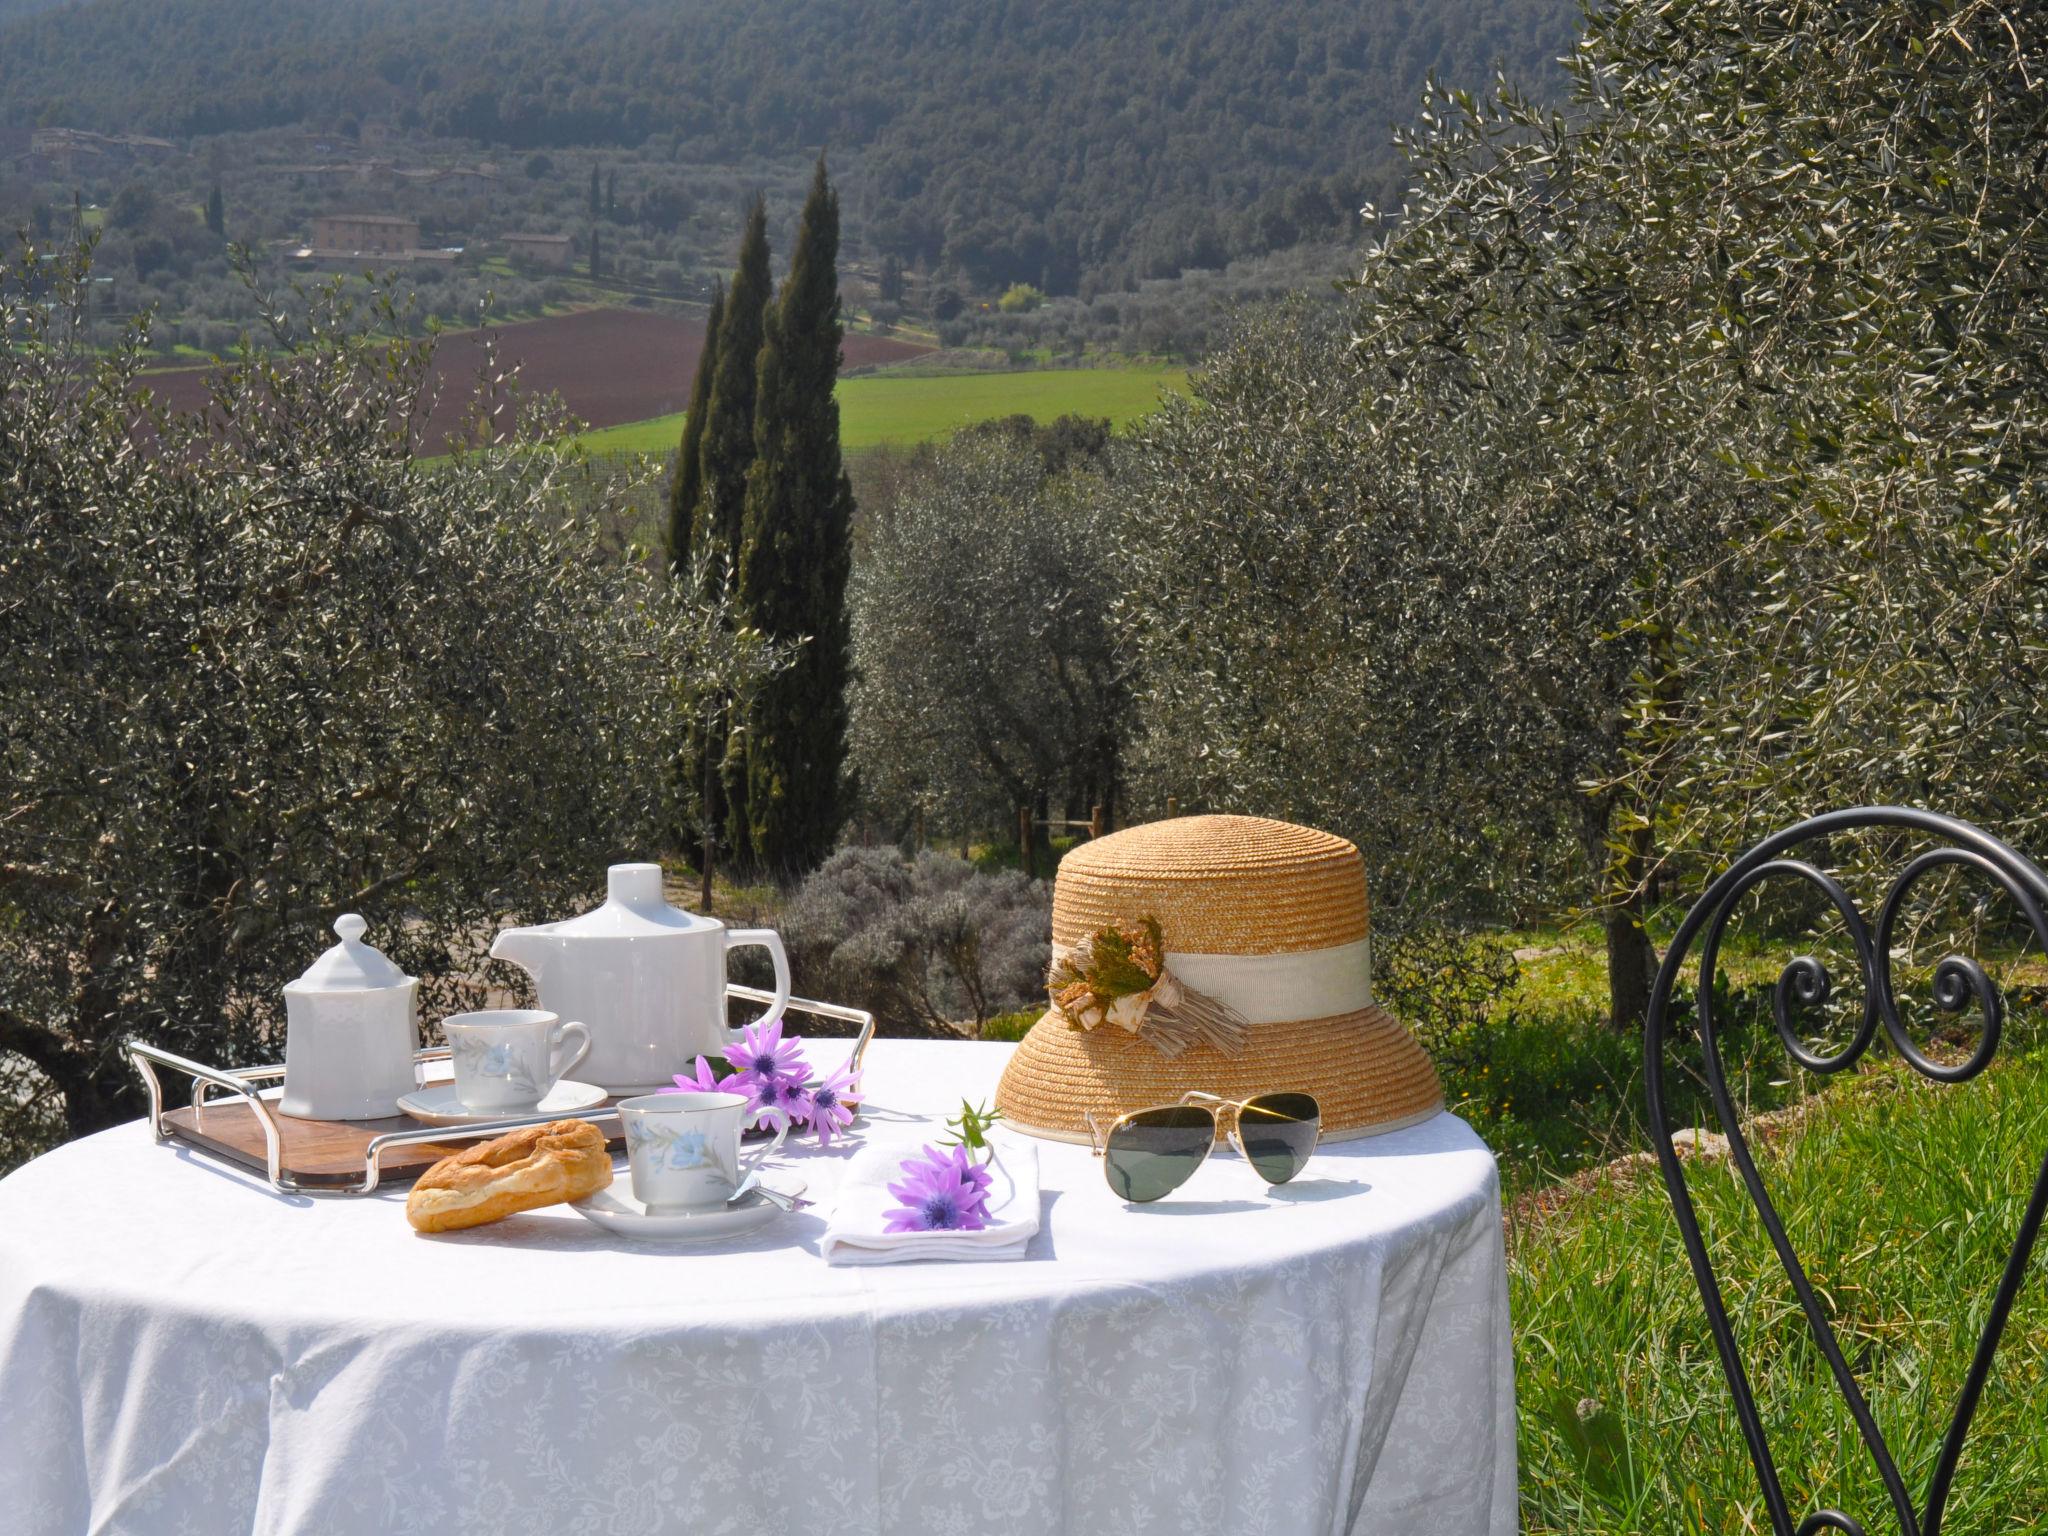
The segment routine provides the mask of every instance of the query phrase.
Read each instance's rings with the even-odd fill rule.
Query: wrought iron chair
[[[1997,1051],[2004,1019],[2003,996],[1976,960],[1950,954],[1934,968],[1932,998],[1938,1011],[1956,1015],[1974,1003],[1981,1017],[1981,1037],[1967,1060],[1947,1066],[1930,1059],[1909,1037],[1899,1015],[1891,974],[1891,940],[1904,898],[1922,878],[1942,866],[1959,866],[1988,877],[2022,912],[2037,942],[2048,950],[2048,876],[2013,848],[1970,824],[1929,812],[1895,807],[1864,807],[1825,814],[1783,830],[1748,851],[1712,883],[1687,914],[1660,966],[1648,1010],[1645,1036],[1648,1113],[1655,1151],[1776,1536],[1811,1536],[1827,1530],[1870,1536],[1862,1522],[1837,1509],[1819,1509],[1794,1525],[1672,1137],[1665,1099],[1665,1045],[1670,1036],[1674,986],[1695,940],[1701,944],[1696,1022],[1709,1090],[1730,1154],[1891,1500],[1902,1536],[1938,1536],[1962,1448],[2048,1208],[2048,1158],[2044,1160],[1954,1410],[1927,1491],[1924,1512],[1918,1512],[1755,1165],[1724,1076],[1712,1009],[1713,981],[1722,934],[1738,900],[1767,879],[1798,880],[1817,888],[1839,913],[1858,958],[1865,997],[1860,1025],[1848,1043],[1832,1055],[1816,1055],[1794,1027],[1794,1008],[1825,1004],[1833,986],[1825,965],[1811,954],[1794,958],[1783,968],[1772,997],[1776,1031],[1789,1054],[1809,1071],[1826,1075],[1849,1068],[1866,1052],[1881,1024],[1894,1049],[1920,1074],[1943,1083],[1962,1083],[1980,1074]],[[1874,828],[1928,834],[1937,844],[1911,860],[1892,881],[1872,931],[1844,887],[1815,864],[1786,854],[1798,846],[1836,834]]]

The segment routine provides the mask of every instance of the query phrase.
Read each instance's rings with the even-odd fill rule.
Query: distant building
[[[417,219],[384,214],[315,215],[311,245],[312,254],[323,256],[378,256],[407,257],[420,249],[420,227]]]
[[[402,216],[379,214],[315,215],[312,240],[308,245],[289,249],[290,258],[303,262],[323,262],[349,265],[367,262],[452,264],[460,257],[461,247],[422,248],[418,220]]]
[[[571,236],[561,234],[532,233],[506,234],[502,239],[508,255],[512,260],[552,269],[568,269],[572,263],[574,252]]]

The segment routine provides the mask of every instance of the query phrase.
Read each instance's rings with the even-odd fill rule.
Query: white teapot
[[[609,866],[606,903],[589,913],[560,922],[502,930],[491,944],[490,956],[518,964],[535,977],[541,1008],[585,1022],[591,1043],[577,1075],[616,1094],[641,1093],[671,1085],[675,1074],[688,1071],[698,1055],[716,1055],[740,1037],[726,1026],[726,953],[735,947],[758,946],[768,949],[775,972],[774,1003],[757,1023],[780,1017],[790,997],[789,968],[782,941],[773,930],[728,930],[718,919],[685,913],[665,901],[659,864],[629,863]]]
[[[398,1098],[417,1088],[416,978],[408,977],[377,949],[361,941],[367,925],[361,916],[350,912],[337,918],[332,928],[341,941],[324,952],[303,975],[283,988],[288,1013],[284,1086],[278,1109],[288,1116],[326,1120],[374,1119],[398,1115]]]

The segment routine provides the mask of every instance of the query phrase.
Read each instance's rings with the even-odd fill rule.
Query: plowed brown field
[[[700,320],[660,313],[607,308],[498,327],[499,363],[519,365],[523,389],[533,393],[558,392],[571,412],[595,428],[622,424],[683,410],[704,337]],[[439,396],[421,440],[434,452],[457,426],[484,357],[484,333],[469,331],[442,336],[433,357]],[[930,350],[919,343],[849,333],[843,347],[843,366],[852,368],[898,361]],[[174,408],[190,410],[206,405],[205,368],[149,373],[145,381]]]

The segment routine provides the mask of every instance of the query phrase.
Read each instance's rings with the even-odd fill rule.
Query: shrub
[[[1485,1038],[1490,1022],[1518,985],[1519,972],[1510,941],[1498,934],[1469,932],[1444,925],[1421,925],[1396,934],[1376,933],[1374,941],[1374,988],[1379,1000],[1405,1023],[1441,1067],[1463,1059]]]
[[[1044,1013],[1044,1007],[1033,1006],[989,1018],[981,1029],[981,1039],[1007,1042],[1019,1042]]]
[[[1051,937],[1048,888],[1012,870],[989,875],[954,857],[925,851],[909,863],[892,850],[849,848],[840,850],[804,882],[784,913],[782,928],[799,992],[871,1010],[880,1024],[896,1031],[948,1033],[969,1022],[977,1036],[991,1016],[1019,1010],[1043,993]]]

